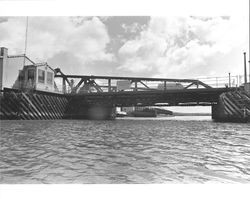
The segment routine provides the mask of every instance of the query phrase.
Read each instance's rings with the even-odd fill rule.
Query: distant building
[[[121,111],[128,113],[132,113],[131,112],[135,111],[135,107],[123,107],[122,106]]]
[[[19,74],[18,77],[13,86],[13,88],[18,89],[32,89],[46,91],[54,92],[55,91],[54,86],[54,70],[45,63],[44,64],[36,65],[25,65],[22,70],[19,70]]]
[[[147,106],[135,106],[131,107],[122,107],[121,111],[123,111],[127,113],[130,113],[136,111],[142,111],[146,109],[151,109],[151,107]]]
[[[173,82],[169,82],[165,84],[166,86],[164,89],[164,84],[162,83],[158,84],[158,89],[161,90],[165,90],[163,89],[169,90],[184,89],[183,85],[182,84],[177,82],[178,83]]]
[[[41,63],[37,64],[24,55],[18,55],[12,56],[8,55],[8,49],[3,47],[0,50],[0,89],[7,88],[11,88],[24,90],[31,89],[51,92],[58,91],[55,84],[54,79],[55,71],[46,63]]]

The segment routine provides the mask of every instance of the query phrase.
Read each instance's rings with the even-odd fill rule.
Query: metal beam
[[[94,80],[90,80],[90,85],[94,87],[98,92],[103,92],[103,90],[101,88]]]
[[[77,92],[77,90],[85,80],[83,77],[73,89],[74,92]]]
[[[71,85],[68,79],[68,75],[66,75],[59,69],[61,68],[56,68],[55,70],[54,68],[55,76],[56,77],[57,77],[57,73],[60,73],[62,75],[59,75],[60,77],[66,79],[64,80],[68,83],[69,87]]]
[[[186,89],[196,84],[196,82],[192,82],[192,83],[188,85],[185,87],[183,88]]]
[[[147,88],[150,89],[146,84],[141,81],[139,82]]]
[[[111,92],[111,79],[108,79],[108,92]]]
[[[175,82],[195,82],[198,80],[196,79],[174,79],[158,78],[154,78],[136,77],[128,77],[110,76],[96,76],[90,75],[92,76],[78,75],[60,75],[56,74],[55,77],[60,77],[62,78],[64,76],[68,78],[78,78],[95,79],[106,79],[121,80],[125,80],[138,81],[136,82],[143,81],[158,81]]]
[[[212,87],[198,80],[195,81],[198,81],[194,83],[198,83],[196,84],[201,85],[206,88],[212,88]]]
[[[134,86],[134,91],[135,91],[139,90],[137,88],[137,83],[139,82],[135,81],[134,80],[135,88]]]

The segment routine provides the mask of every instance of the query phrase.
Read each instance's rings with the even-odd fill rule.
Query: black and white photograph
[[[250,86],[249,1],[238,1],[243,4],[234,10],[232,6],[230,12],[204,13],[193,11],[183,14],[177,9],[165,14],[139,13],[119,15],[115,13],[105,14],[95,12],[91,15],[77,12],[73,14],[47,14],[43,15],[21,12],[17,14],[3,12],[6,1],[0,0],[0,177],[0,185],[58,185],[62,184],[75,185],[117,185],[156,184],[160,185],[183,184],[238,184],[245,185],[250,183]],[[31,1],[32,5],[41,4],[43,0]],[[10,3],[21,5],[21,1],[16,0]],[[200,10],[190,3],[191,10]]]

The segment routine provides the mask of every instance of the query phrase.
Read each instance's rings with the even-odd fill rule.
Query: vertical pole
[[[247,74],[246,61],[246,52],[244,52],[244,83],[247,83]]]
[[[1,90],[6,86],[7,80],[6,70],[7,64],[8,49],[3,47],[1,48],[0,49],[0,90]]]
[[[27,15],[26,22],[26,27],[25,38],[25,42],[24,46],[25,44],[24,49],[24,55],[23,66],[25,66],[26,54],[27,48],[27,44],[28,30],[28,17]]]
[[[28,17],[27,15],[26,22],[26,26],[25,39],[24,53],[24,55],[26,55],[27,47],[27,43],[28,29]]]
[[[111,79],[108,79],[108,92],[111,92]]]
[[[218,87],[218,77],[216,77],[216,87]]]
[[[66,81],[64,77],[63,78],[63,92],[65,95],[66,91]]]
[[[166,91],[166,81],[164,81],[164,91]]]
[[[199,88],[199,84],[197,79],[196,83],[197,89]],[[197,101],[197,105],[199,105],[199,101]]]
[[[229,87],[231,87],[231,76],[229,72]]]
[[[250,82],[250,60],[248,61],[249,65],[249,84]],[[250,54],[250,52],[248,53]],[[249,57],[249,59],[250,59],[250,58]],[[249,55],[249,56],[250,56],[250,55]]]
[[[85,79],[84,82],[84,92],[89,93],[90,91],[89,80]]]
[[[135,83],[135,91],[137,91],[137,81],[133,82]]]

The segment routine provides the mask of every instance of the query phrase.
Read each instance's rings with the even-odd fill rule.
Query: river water
[[[35,183],[126,183],[233,183],[250,183],[250,124],[218,123],[212,122],[209,117],[161,117],[159,118],[124,118],[111,121],[69,120],[39,121],[1,121],[0,147],[0,183],[4,184]]]

